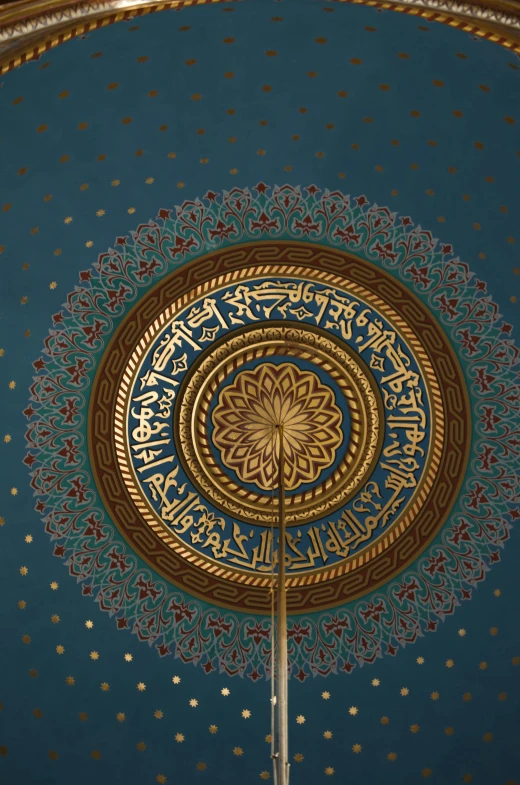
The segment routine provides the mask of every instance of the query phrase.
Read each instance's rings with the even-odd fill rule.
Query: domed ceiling
[[[64,33],[34,30],[25,48],[4,47],[0,101],[1,426],[0,535],[3,636],[0,690],[0,778],[4,783],[252,783],[271,779],[272,586],[276,582],[278,450],[272,424],[284,425],[291,783],[520,784],[518,744],[520,637],[517,617],[519,396],[514,323],[518,322],[520,218],[519,44],[502,29],[414,8],[302,0],[236,2],[136,9],[77,22]]]

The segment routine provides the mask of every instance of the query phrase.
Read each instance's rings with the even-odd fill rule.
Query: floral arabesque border
[[[120,237],[90,270],[80,272],[80,285],[70,294],[62,310],[53,316],[54,327],[45,341],[42,356],[33,363],[36,373],[26,414],[28,452],[24,462],[30,467],[37,508],[54,543],[54,553],[101,608],[114,616],[118,629],[128,629],[164,656],[170,654],[204,668],[257,679],[271,674],[270,618],[243,615],[212,607],[175,589],[148,567],[129,549],[104,510],[90,473],[86,444],[86,424],[89,389],[98,358],[118,321],[143,291],[184,262],[216,249],[239,243],[279,238],[315,242],[352,252],[398,276],[423,299],[449,335],[463,367],[472,399],[473,445],[467,474],[456,505],[438,538],[413,565],[380,590],[333,611],[295,617],[289,621],[289,653],[292,675],[298,679],[352,669],[397,650],[435,627],[475,590],[499,555],[518,512],[519,395],[514,373],[519,353],[511,338],[512,327],[503,321],[486,288],[454,254],[451,246],[440,242],[408,218],[368,202],[364,195],[355,198],[315,187],[269,186],[261,183],[251,190],[236,188],[221,195],[210,191],[201,200],[187,201],[174,209],[161,209],[156,220],[141,225],[127,237]]]

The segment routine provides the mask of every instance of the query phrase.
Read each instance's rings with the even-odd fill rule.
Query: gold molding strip
[[[24,0],[19,3],[10,3],[0,9],[0,75],[42,55],[62,43],[101,27],[125,20],[165,10],[180,9],[188,6],[237,1],[233,0],[170,0],[160,3],[143,0],[100,0],[96,2],[72,3],[68,0]],[[448,0],[330,0],[334,2],[348,2],[413,15],[431,22],[441,23],[488,40],[520,54],[520,8],[517,0],[488,0],[484,6],[482,0],[472,0],[465,2]]]

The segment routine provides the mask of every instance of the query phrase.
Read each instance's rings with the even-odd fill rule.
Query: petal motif
[[[279,365],[264,363],[256,369],[239,372],[233,384],[221,391],[218,403],[212,414],[214,445],[219,449],[224,464],[235,472],[243,482],[254,483],[265,491],[277,486],[279,425],[284,425],[284,476],[287,490],[294,490],[303,483],[314,482],[323,470],[331,466],[343,439],[341,411],[335,402],[334,394],[313,372],[301,370],[289,362]]]

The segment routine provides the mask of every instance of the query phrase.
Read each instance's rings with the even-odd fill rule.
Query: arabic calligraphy
[[[329,434],[335,446],[322,463],[329,473],[313,470],[309,453],[305,470],[288,494],[289,524],[286,535],[286,568],[289,574],[324,568],[357,553],[396,520],[417,491],[428,460],[430,440],[430,407],[421,365],[394,325],[365,300],[316,281],[278,278],[227,285],[177,311],[171,320],[163,322],[148,345],[124,395],[127,426],[125,435],[129,462],[144,500],[168,531],[192,550],[221,565],[230,564],[243,571],[265,573],[277,567],[277,530],[273,536],[268,524],[277,517],[268,481],[251,488],[261,468],[255,454],[233,464],[229,456],[241,457],[239,438],[223,438],[218,403],[242,366],[253,379],[268,357],[275,374],[289,360],[299,374],[313,374],[322,392],[338,389],[344,413],[343,431],[339,430],[340,409]],[[341,442],[345,441],[344,455],[335,458]]]

